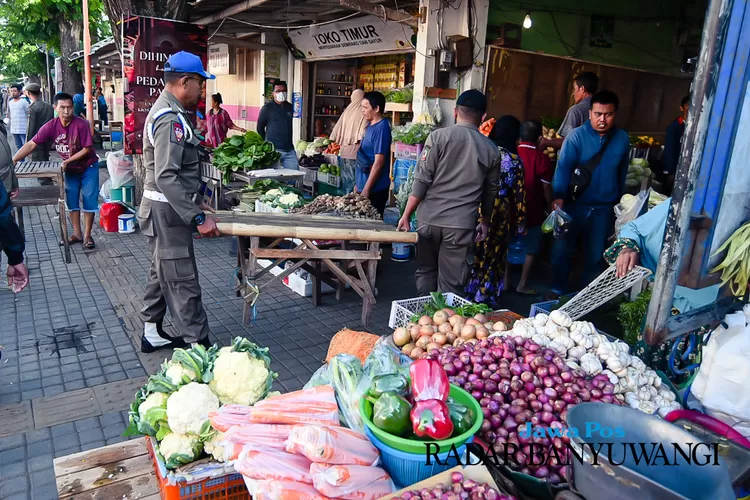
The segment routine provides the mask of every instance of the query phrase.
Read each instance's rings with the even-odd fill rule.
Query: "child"
[[[524,166],[524,184],[526,196],[527,235],[523,237],[527,254],[522,271],[522,275],[516,290],[519,294],[536,295],[536,291],[528,286],[528,280],[535,257],[541,250],[542,235],[541,226],[545,219],[547,207],[551,205],[553,196],[551,183],[554,171],[551,161],[537,146],[538,141],[542,134],[542,124],[537,121],[528,121],[521,124],[518,154]]]

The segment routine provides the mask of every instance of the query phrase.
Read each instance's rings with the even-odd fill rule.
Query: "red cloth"
[[[524,166],[524,184],[526,196],[527,217],[527,228],[539,226],[543,223],[545,218],[546,202],[544,195],[543,183],[551,184],[554,172],[550,159],[540,150],[538,150],[536,144],[529,142],[521,142],[518,147],[518,154]]]
[[[230,116],[226,110],[222,109],[216,114],[213,109],[210,109],[206,116],[206,128],[207,126],[206,140],[211,146],[216,147],[223,143],[227,136],[228,130],[235,126]]]

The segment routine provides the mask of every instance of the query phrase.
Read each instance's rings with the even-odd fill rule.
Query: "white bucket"
[[[411,244],[399,243],[392,243],[392,260],[399,262],[405,262],[409,260],[411,251]]]
[[[123,214],[118,217],[118,232],[122,234],[129,234],[135,232],[135,216],[132,214]]]

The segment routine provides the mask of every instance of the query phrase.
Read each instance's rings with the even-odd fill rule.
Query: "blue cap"
[[[196,55],[185,51],[181,51],[171,55],[164,65],[164,72],[185,73],[190,73],[197,74],[207,79],[215,79],[215,76],[207,72],[204,68],[200,58]]]

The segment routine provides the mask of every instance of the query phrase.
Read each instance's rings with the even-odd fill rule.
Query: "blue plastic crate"
[[[430,465],[426,465],[426,455],[422,453],[416,454],[399,451],[383,443],[365,426],[365,433],[373,444],[380,452],[381,465],[390,475],[394,483],[399,490],[459,465],[455,459],[456,455],[449,450],[437,455],[443,466],[433,459]],[[465,444],[456,449],[457,455],[461,457],[465,456],[466,448]],[[466,442],[469,443],[473,441],[473,436]]]

